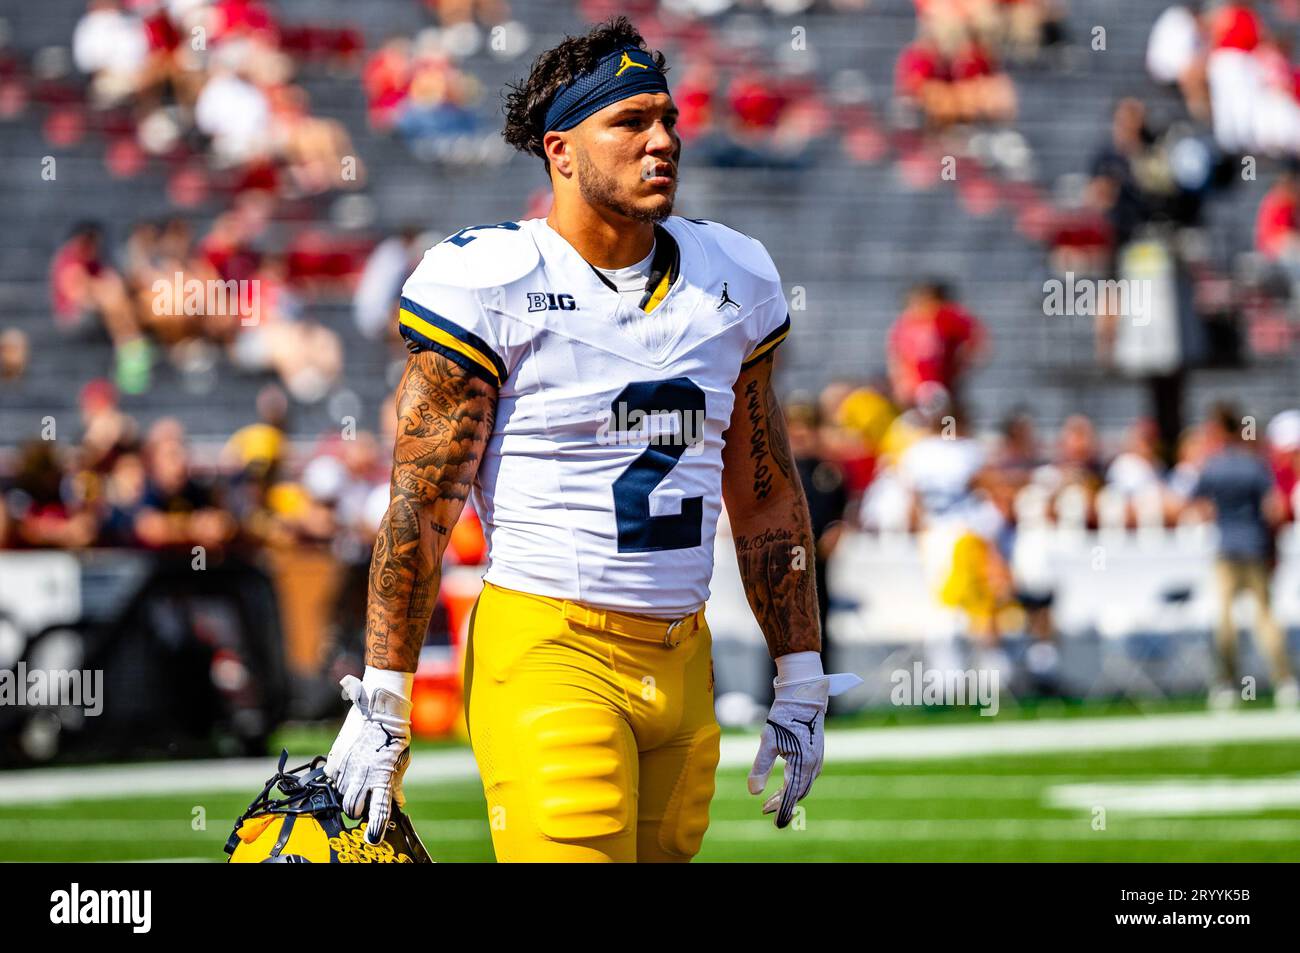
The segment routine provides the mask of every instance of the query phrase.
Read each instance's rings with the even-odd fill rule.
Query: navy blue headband
[[[581,76],[556,91],[546,115],[544,132],[569,130],[594,113],[618,101],[638,94],[650,92],[669,93],[665,77],[647,52],[632,46],[606,54],[592,71]]]

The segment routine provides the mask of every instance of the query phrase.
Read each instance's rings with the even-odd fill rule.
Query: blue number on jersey
[[[498,229],[517,230],[521,227],[515,222],[504,222],[496,224],[469,226],[461,229],[444,240],[462,247],[474,240],[478,236],[472,235],[466,236],[466,233],[476,231],[488,229]]]
[[[673,414],[679,420],[677,433],[653,435],[647,448],[614,482],[613,488],[619,552],[646,552],[691,548],[701,545],[703,498],[699,496],[682,499],[679,515],[650,516],[649,495],[665,478],[688,448],[704,439],[705,393],[689,378],[681,377],[668,380],[630,383],[614,400],[611,409],[615,420],[625,420],[637,410],[645,414],[632,430],[641,429],[650,413]]]

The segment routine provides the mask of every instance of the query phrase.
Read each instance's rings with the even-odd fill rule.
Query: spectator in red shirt
[[[1014,85],[1008,75],[1002,71],[989,49],[973,35],[968,36],[951,59],[952,86],[957,100],[958,113],[963,122],[1006,122],[1014,119],[1017,111],[1017,100]]]
[[[1210,32],[1212,47],[1216,49],[1236,49],[1248,52],[1252,50],[1258,45],[1263,30],[1258,14],[1254,11],[1251,0],[1234,0],[1225,4],[1212,14],[1210,21]]]
[[[915,403],[918,387],[929,382],[941,385],[953,398],[954,405],[958,407],[961,377],[980,355],[984,346],[985,332],[981,323],[952,299],[942,283],[931,281],[918,284],[909,292],[904,310],[890,330],[887,347],[890,379],[896,402],[901,406],[911,406]]]
[[[1260,69],[1254,53],[1264,34],[1264,27],[1248,0],[1231,0],[1210,16],[1208,29],[1211,49],[1208,60],[1208,80],[1211,97],[1211,110],[1215,137],[1221,149],[1232,154],[1242,154],[1257,148],[1257,104],[1262,92]]]
[[[937,43],[927,30],[922,29],[912,43],[902,49],[895,66],[895,95],[899,100],[920,110],[929,125],[942,128],[957,119],[957,105],[952,86],[949,66]]]
[[[1298,205],[1300,201],[1300,184],[1293,169],[1287,169],[1282,173],[1261,202],[1256,218],[1255,237],[1256,251],[1274,261],[1295,255],[1300,237],[1300,222],[1297,217]]]
[[[91,322],[100,321],[118,352],[144,343],[132,309],[126,285],[121,276],[106,260],[102,252],[103,234],[99,224],[88,222],[77,225],[71,236],[56,252],[50,268],[51,297],[56,324],[65,331],[82,332]]]

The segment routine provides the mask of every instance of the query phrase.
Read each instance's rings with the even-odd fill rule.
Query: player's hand
[[[844,692],[861,683],[862,679],[851,673],[828,675],[823,673],[819,654],[812,652],[799,652],[777,658],[778,675],[774,681],[775,698],[762,732],[758,753],[748,778],[749,793],[762,795],[778,754],[784,759],[783,782],[780,788],[764,802],[763,814],[776,813],[775,826],[782,829],[790,824],[796,806],[809,792],[822,767],[824,748],[824,720],[829,697]]]
[[[325,772],[340,792],[345,813],[357,820],[367,815],[366,841],[377,845],[382,839],[394,799],[400,808],[405,802],[401,789],[402,779],[409,761],[410,719],[409,680],[406,697],[376,683],[392,685],[392,678],[402,673],[383,672],[376,676],[368,668],[365,682],[351,675],[342,678],[343,696],[354,703],[327,757]]]

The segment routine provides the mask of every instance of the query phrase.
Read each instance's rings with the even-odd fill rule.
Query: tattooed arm
[[[451,529],[459,518],[493,427],[497,396],[496,389],[435,352],[425,351],[410,356],[397,393],[397,430],[389,507],[380,526],[371,561],[366,628],[366,665],[375,668],[414,673],[438,589],[442,559]]]
[[[783,414],[771,386],[772,362],[769,357],[742,371],[734,388],[735,404],[723,451],[723,495],[734,534],[741,575],[747,597],[774,659],[794,652],[820,651],[821,638],[813,560],[816,556],[809,512],[803,489],[791,455]]]
[[[344,812],[353,818],[367,817],[366,841],[377,845],[384,834],[393,802],[403,805],[402,779],[408,764],[413,680],[440,579],[441,560],[451,531],[461,512],[493,428],[497,390],[434,351],[411,354],[397,393],[397,429],[389,506],[380,526],[371,561],[366,628],[366,669],[363,679],[348,674],[340,682],[352,706],[326,759],[325,772],[341,793]]]

